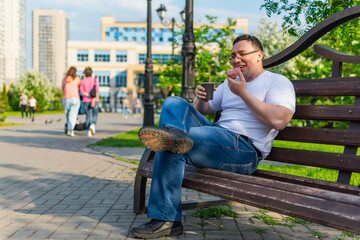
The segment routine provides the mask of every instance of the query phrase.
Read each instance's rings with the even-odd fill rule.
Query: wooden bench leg
[[[146,188],[147,178],[142,176],[138,173],[137,173],[135,178],[134,191],[133,208],[133,212],[137,214],[142,214],[146,212],[145,204],[146,192]]]

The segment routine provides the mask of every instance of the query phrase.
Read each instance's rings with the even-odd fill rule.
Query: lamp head
[[[183,9],[180,13],[182,21],[185,22],[186,16],[185,9]]]
[[[161,21],[162,22],[165,17],[166,13],[166,11],[167,11],[165,6],[164,4],[160,4],[160,7],[156,10],[159,17]]]

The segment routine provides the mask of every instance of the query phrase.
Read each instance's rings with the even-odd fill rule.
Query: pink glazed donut
[[[240,69],[241,68],[237,67],[233,69],[232,69],[227,72],[227,76],[232,79],[236,79],[240,70]]]

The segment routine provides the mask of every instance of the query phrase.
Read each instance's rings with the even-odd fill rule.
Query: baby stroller
[[[86,119],[84,106],[82,100],[82,95],[80,92],[80,106],[76,123],[74,129],[74,130],[79,131],[85,130],[86,129],[86,125],[85,123]],[[66,135],[67,133],[67,123],[65,123],[64,132]]]

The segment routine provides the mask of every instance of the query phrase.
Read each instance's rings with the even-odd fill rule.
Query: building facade
[[[0,83],[1,87],[5,83],[7,87],[12,83],[17,82],[24,73],[26,68],[26,26],[25,22],[26,8],[26,0],[0,0]]]
[[[116,22],[114,17],[110,16],[103,16],[101,26],[101,41],[68,41],[68,66],[75,66],[78,70],[78,75],[82,77],[84,68],[88,66],[92,68],[95,76],[100,80],[100,96],[104,107],[111,111],[115,111],[120,108],[121,101],[126,96],[131,104],[136,96],[141,98],[144,89],[145,73],[146,47],[146,23],[138,23]],[[165,63],[172,58],[172,30],[170,26],[166,26],[162,24],[152,24],[152,61],[158,60],[161,63]],[[233,27],[235,34],[240,35],[247,32],[248,23],[246,18],[238,18],[237,25]],[[158,82],[158,65],[154,65],[154,87]],[[181,58],[181,47],[174,49],[174,58]],[[221,29],[225,25],[211,25],[216,29]],[[155,95],[160,95],[160,90],[155,88]],[[201,25],[194,25],[195,28]]]
[[[32,16],[33,26],[33,69],[38,71],[44,74],[54,86],[60,88],[61,86],[61,82],[67,70],[67,47],[69,36],[69,19],[66,13],[60,10],[33,10]]]

